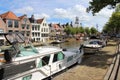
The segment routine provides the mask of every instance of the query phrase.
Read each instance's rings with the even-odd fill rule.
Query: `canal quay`
[[[109,41],[106,47],[105,47],[98,52],[94,54],[87,54],[83,56],[83,59],[80,65],[75,65],[69,69],[67,69],[58,74],[53,77],[53,80],[104,80],[104,78],[107,73],[109,69],[111,64],[112,64],[113,59],[116,53],[115,53],[117,46],[117,42],[113,40],[109,40]],[[70,50],[77,48],[75,49],[77,49],[82,41],[77,41],[73,39],[74,40],[70,40],[72,41],[68,43],[69,42],[61,44],[60,46],[65,48],[65,47],[69,49]]]

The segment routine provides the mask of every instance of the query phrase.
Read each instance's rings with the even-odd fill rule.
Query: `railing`
[[[119,77],[120,73],[120,64],[119,66],[120,62],[120,42],[117,47],[116,54],[114,58],[113,59],[112,64],[111,64],[109,69],[104,78],[104,80],[120,80],[120,75]]]

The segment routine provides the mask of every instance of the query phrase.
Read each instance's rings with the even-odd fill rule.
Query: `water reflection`
[[[68,49],[73,50],[74,49],[78,49],[80,45],[80,43],[84,42],[83,41],[72,39],[73,40],[68,40],[70,41],[66,42],[59,44],[52,44],[50,45],[55,46]]]

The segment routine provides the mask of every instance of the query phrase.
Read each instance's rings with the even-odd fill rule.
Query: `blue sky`
[[[33,13],[36,19],[37,18],[41,18],[46,17],[48,23],[59,23],[63,24],[67,22],[71,22],[71,20],[74,24],[75,18],[76,16],[79,17],[80,24],[81,22],[84,27],[89,27],[96,26],[97,23],[98,25],[98,29],[101,30],[102,30],[102,29],[104,25],[108,20],[114,10],[110,10],[106,8],[102,9],[99,13],[96,14],[96,16],[92,16],[92,14],[91,13],[87,13],[86,10],[86,9],[89,5],[89,1],[92,1],[90,0],[0,0],[0,14],[1,14],[5,12],[10,11],[14,12],[17,16],[20,16],[24,14],[28,14],[27,15],[29,18]]]

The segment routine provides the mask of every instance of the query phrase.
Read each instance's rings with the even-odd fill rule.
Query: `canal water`
[[[79,49],[80,45],[83,41],[78,40],[74,39],[70,39],[70,40],[67,41],[69,42],[65,42],[58,44],[52,44],[50,45],[60,47],[64,49],[64,48],[68,50],[74,50]]]

